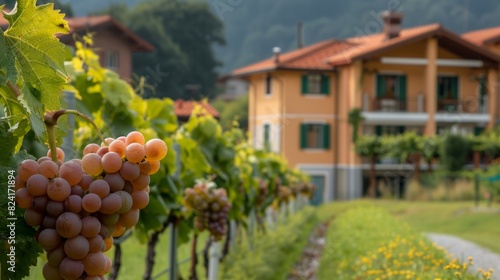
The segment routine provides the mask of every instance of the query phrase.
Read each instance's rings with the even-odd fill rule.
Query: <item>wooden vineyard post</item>
[[[236,221],[232,220],[230,222],[230,251],[233,253],[236,247],[236,245],[237,229],[238,231]]]
[[[217,280],[218,278],[218,273],[220,260],[220,256],[221,242],[217,241],[215,242],[214,242],[210,248],[209,272],[208,279],[209,280]]]
[[[168,275],[169,275],[168,279],[171,280],[177,280],[177,233],[178,235],[177,226],[177,221],[173,221],[170,226],[169,231],[169,271]]]

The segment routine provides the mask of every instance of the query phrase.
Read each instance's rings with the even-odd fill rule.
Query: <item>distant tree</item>
[[[155,87],[155,91],[146,93],[150,96],[190,99],[200,99],[204,97],[214,97],[216,93],[216,81],[218,76],[217,69],[221,64],[216,58],[213,49],[215,45],[221,45],[225,44],[222,24],[207,4],[195,1],[165,0],[155,0],[140,3],[132,11],[124,4],[113,5],[98,13],[111,15],[126,25],[133,31],[156,47],[153,53],[135,53],[133,57],[133,72],[139,76],[146,77],[147,83]],[[167,73],[163,76],[159,77],[157,72]]]
[[[246,94],[234,100],[229,102],[221,100],[216,100],[213,104],[214,108],[217,109],[220,114],[220,121],[222,125],[226,128],[231,128],[234,121],[238,121],[239,125],[243,129],[248,129],[248,110],[249,102],[248,95]]]
[[[357,154],[368,159],[370,163],[370,173],[369,171],[370,184],[368,189],[368,193],[371,198],[376,198],[376,174],[375,165],[379,157],[385,153],[382,137],[373,135],[364,135],[357,138],[355,145],[355,150]]]
[[[65,4],[61,3],[57,0],[52,1],[48,0],[38,0],[36,5],[40,5],[50,3],[54,3],[55,10],[56,9],[60,9],[62,13],[66,14],[67,17],[73,17],[73,11],[70,4],[69,3]],[[10,8],[10,9],[14,8],[16,1],[17,0],[5,0],[6,7]]]

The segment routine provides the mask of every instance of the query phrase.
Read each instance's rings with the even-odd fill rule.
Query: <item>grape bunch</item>
[[[227,197],[226,189],[219,189],[209,188],[204,184],[198,184],[191,188],[186,188],[184,200],[187,208],[195,211],[196,215],[194,223],[195,228],[201,231],[208,229],[216,241],[220,241],[227,231],[227,221],[229,210],[231,209],[231,205]]]
[[[44,279],[107,279],[103,276],[111,270],[111,260],[103,253],[109,250],[113,243],[113,237],[121,236],[127,228],[133,227],[139,219],[139,210],[147,206],[149,202],[149,184],[150,176],[159,170],[160,165],[159,161],[166,155],[168,148],[161,139],[151,139],[146,144],[142,133],[134,131],[123,137],[115,139],[108,138],[102,145],[90,144],[85,147],[82,159],[74,159],[64,162],[64,152],[57,147],[58,164],[51,160],[49,150],[48,155],[37,160],[25,160],[19,165],[16,180],[16,201],[20,208],[26,209],[24,217],[27,224],[37,228],[36,240],[47,253],[47,262],[43,268]]]
[[[268,196],[268,182],[261,180],[259,182],[258,193],[256,202],[258,206],[262,205],[265,201]]]
[[[288,203],[292,195],[292,191],[288,187],[284,186],[279,186],[278,189],[278,200],[280,204],[283,203]]]

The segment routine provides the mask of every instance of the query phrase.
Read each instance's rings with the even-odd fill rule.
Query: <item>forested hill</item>
[[[500,1],[484,0],[352,0],[216,0],[199,0],[208,2],[214,12],[219,15],[225,26],[226,46],[217,49],[217,56],[225,64],[219,72],[224,73],[238,67],[263,59],[270,56],[272,47],[279,46],[285,51],[295,48],[297,37],[296,24],[300,21],[304,21],[304,35],[305,43],[309,44],[329,38],[342,38],[380,31],[378,13],[389,8],[401,10],[405,15],[403,22],[404,27],[426,24],[434,22],[440,22],[447,28],[459,33],[475,29],[500,25]],[[76,15],[99,11],[114,3],[125,3],[132,6],[141,0],[87,0],[83,1],[69,0],[60,0],[64,3],[70,2]]]

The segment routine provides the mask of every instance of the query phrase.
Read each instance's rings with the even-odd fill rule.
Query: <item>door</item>
[[[316,206],[322,204],[324,200],[325,180],[325,176],[323,175],[315,175],[311,176],[311,181],[316,187],[315,193],[313,195],[311,202],[311,204]]]

